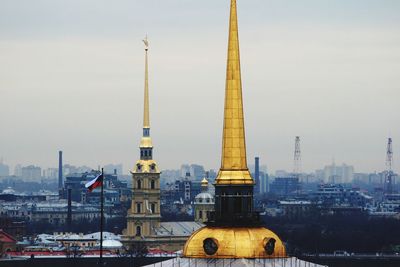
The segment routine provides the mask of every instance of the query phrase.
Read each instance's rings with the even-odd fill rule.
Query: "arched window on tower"
[[[142,180],[138,180],[137,183],[137,189],[141,189],[142,187]]]
[[[155,180],[151,180],[150,184],[151,188],[151,189],[155,189]]]
[[[151,209],[152,213],[156,213],[157,211],[156,212],[156,207],[155,203],[151,203]]]
[[[199,219],[203,219],[203,211],[201,210],[199,210]]]
[[[136,211],[137,213],[141,213],[141,203],[136,203]]]
[[[136,236],[141,236],[141,226],[136,226]]]

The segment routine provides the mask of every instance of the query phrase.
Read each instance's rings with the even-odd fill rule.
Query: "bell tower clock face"
[[[203,246],[204,250],[207,255],[213,255],[217,252],[218,248],[218,246],[215,240],[211,238],[208,238],[203,241]]]

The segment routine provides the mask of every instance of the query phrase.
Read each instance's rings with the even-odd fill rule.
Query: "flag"
[[[88,188],[89,192],[91,192],[97,187],[102,186],[103,182],[103,175],[101,174],[97,176],[97,177],[85,184],[85,187]]]

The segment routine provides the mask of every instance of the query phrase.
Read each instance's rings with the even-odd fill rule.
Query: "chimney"
[[[59,171],[58,176],[58,188],[61,189],[63,188],[63,171],[62,154],[64,152],[60,151],[59,152],[59,164],[58,173]]]

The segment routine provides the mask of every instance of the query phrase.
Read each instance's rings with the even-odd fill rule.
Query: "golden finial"
[[[216,184],[254,184],[254,183],[247,166],[245,138],[244,117],[243,113],[242,90],[240,64],[239,41],[238,33],[237,10],[236,0],[231,0],[230,20],[229,31],[228,51],[225,94],[224,123],[223,134],[222,160],[221,167],[216,180]]]
[[[143,40],[142,40],[145,45],[145,50],[148,50],[149,44],[147,34]]]

